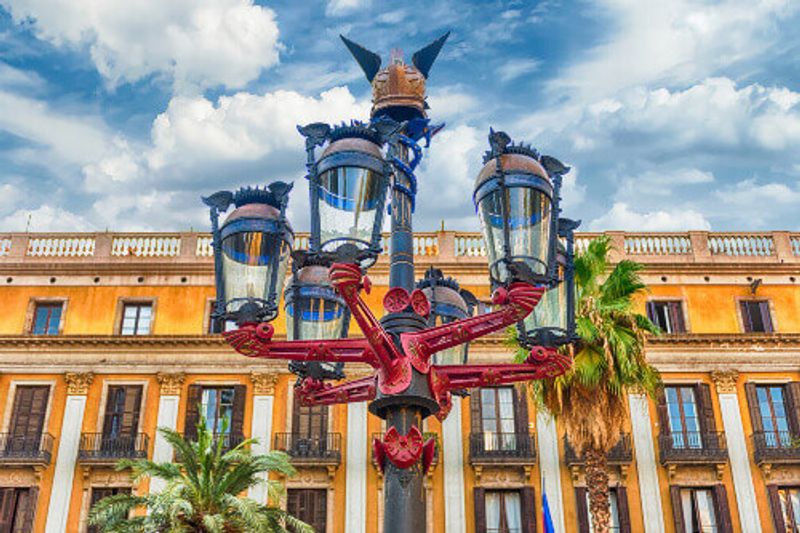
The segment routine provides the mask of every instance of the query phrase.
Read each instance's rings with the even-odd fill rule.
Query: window
[[[486,533],[522,533],[521,506],[520,495],[518,491],[486,491],[485,496],[485,505]]]
[[[619,511],[617,492],[613,489],[609,489],[609,508],[610,512],[609,529],[610,533],[620,533],[621,529]],[[584,490],[585,495],[583,499],[582,505],[585,505],[587,515],[589,519],[588,522],[588,533],[594,533],[594,527],[591,514],[589,511],[589,494],[588,490]]]
[[[665,388],[669,425],[673,448],[703,448],[700,425],[694,387],[688,386],[670,386]]]
[[[317,532],[322,532],[326,531],[327,517],[327,489],[287,489],[287,512],[312,526],[313,530]]]
[[[800,487],[780,487],[777,491],[780,508],[780,517],[783,521],[784,531],[794,533],[800,532]]]
[[[115,385],[108,388],[103,428],[102,449],[125,450],[134,450],[138,430],[142,393],[143,387],[139,385]]]
[[[784,395],[784,387],[780,385],[765,385],[756,387],[756,391],[759,413],[764,433],[765,443],[768,447],[779,448],[792,446],[792,436],[790,432]]]
[[[0,533],[27,533],[32,530],[35,503],[29,488],[0,488]]]
[[[35,335],[58,335],[60,326],[63,304],[61,303],[37,303],[35,306],[34,315],[31,333]]]
[[[90,505],[90,509],[98,502],[104,498],[120,494],[131,494],[131,489],[129,488],[109,487],[111,488],[103,487],[105,488],[92,487],[91,492]],[[100,528],[96,526],[88,526],[86,531],[89,533],[100,533]]]
[[[9,451],[35,453],[40,450],[48,399],[50,390],[49,386],[38,386],[22,385],[16,387],[7,446]]]
[[[205,415],[206,421],[206,427],[216,434],[223,434],[223,423],[227,419],[227,428],[225,433],[230,433],[234,401],[234,389],[230,388],[204,387],[202,394],[201,412]]]
[[[148,335],[151,333],[152,311],[152,303],[126,303],[123,307],[123,311],[122,322],[120,332],[123,335]]]
[[[623,486],[609,487],[609,508],[610,514],[609,531],[613,533],[630,533],[631,531],[629,511],[627,505],[627,489]],[[592,521],[592,517],[589,508],[589,495],[587,487],[576,487],[575,492],[576,496],[578,525],[578,529],[579,533],[594,533],[594,528]]]
[[[740,302],[742,317],[744,331],[748,333],[770,333],[774,331],[769,309],[769,302],[765,300],[746,300]]]
[[[680,490],[680,503],[682,511],[685,533],[716,533],[720,530],[715,508],[714,495],[712,490],[707,488],[685,488]]]
[[[682,303],[681,301],[651,301],[647,303],[647,314],[649,319],[660,328],[662,332],[669,334],[686,332]]]
[[[216,302],[211,300],[210,305],[208,324],[208,334],[215,334],[231,331],[237,329],[236,321],[228,320],[224,321],[224,331],[222,328],[222,320],[214,318],[213,316],[216,306]]]
[[[481,428],[483,435],[485,451],[508,450],[515,450],[517,445],[515,432],[514,391],[512,387],[499,387],[497,388],[484,388],[480,390],[481,414]]]

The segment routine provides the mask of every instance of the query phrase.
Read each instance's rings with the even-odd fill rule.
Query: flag
[[[554,523],[553,522],[550,511],[547,497],[546,493],[543,489],[542,513],[543,511],[543,527],[544,533],[555,533]]]

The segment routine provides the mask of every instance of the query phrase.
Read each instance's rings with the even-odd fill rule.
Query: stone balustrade
[[[182,233],[16,233],[0,234],[0,264],[27,262],[74,261],[115,262],[120,261],[210,262],[213,255],[211,239],[207,233],[186,232]],[[684,263],[800,263],[800,233],[781,232],[745,233],[720,233],[700,231],[677,233],[656,232],[640,233],[611,231],[604,233],[611,238],[614,260],[629,258],[645,264]],[[414,254],[422,260],[454,261],[460,263],[485,263],[487,252],[481,233],[469,232],[440,231],[416,233],[414,237]],[[575,247],[578,252],[585,251],[591,241],[603,233],[576,233]],[[308,247],[308,234],[296,234],[295,249]],[[383,235],[384,256],[388,255],[390,243],[389,233]]]

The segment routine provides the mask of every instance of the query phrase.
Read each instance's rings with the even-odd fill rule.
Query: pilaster
[[[537,412],[537,437],[539,449],[542,493],[546,492],[547,496],[555,533],[565,533],[564,506],[560,473],[559,454],[559,440],[554,418],[545,412]]]
[[[53,486],[48,508],[45,533],[62,533],[66,531],[67,522],[81,432],[86,404],[86,395],[94,377],[92,373],[66,373],[65,378],[67,386],[67,397],[64,412],[54,473]]]
[[[347,403],[346,484],[345,533],[364,533],[366,525],[366,500],[368,460],[367,453],[367,402]]]
[[[664,533],[664,517],[658,479],[658,466],[656,461],[652,428],[647,396],[642,393],[633,393],[628,395],[632,429],[632,435],[635,452],[636,462],[640,492],[640,499],[645,533]]]
[[[252,423],[252,437],[257,441],[252,447],[254,454],[267,454],[271,448],[275,386],[277,382],[277,375],[268,373],[252,372],[250,377],[253,386]],[[266,503],[267,497],[267,491],[266,482],[268,477],[267,473],[259,474],[264,483],[251,487],[248,491],[248,497],[260,503]]]
[[[164,427],[176,430],[181,390],[185,379],[185,373],[157,373],[157,380],[160,385],[160,393],[157,420],[157,427]],[[171,462],[173,458],[173,451],[171,447],[161,434],[156,432],[152,461],[159,463]],[[164,481],[158,478],[151,478],[149,492],[160,492],[164,487]]]
[[[454,397],[451,411],[449,415],[442,423],[442,458],[444,471],[445,529],[446,533],[466,533],[464,474],[463,441],[462,424],[462,400],[458,397]]]
[[[721,370],[712,372],[711,376],[717,391],[727,443],[731,472],[739,515],[741,529],[742,533],[762,533],[757,503],[738,397],[735,389],[739,374],[734,370]]]

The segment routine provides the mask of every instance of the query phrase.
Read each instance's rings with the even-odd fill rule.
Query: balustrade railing
[[[606,454],[608,464],[627,464],[633,461],[633,453],[629,434],[622,434],[618,443]],[[585,458],[576,454],[568,439],[564,436],[564,451],[565,463],[568,465],[581,465],[585,463]]]
[[[535,448],[533,435],[524,432],[506,433],[484,432],[472,432],[470,436],[470,461],[474,463],[486,461],[495,462],[506,462],[533,461],[535,457]]]
[[[90,257],[95,261],[120,261],[132,258],[192,262],[199,258],[210,259],[214,255],[210,235],[206,233],[171,233],[131,234],[125,233],[63,234],[12,233],[0,235],[0,262],[27,260],[35,261],[56,258],[77,259]],[[786,263],[800,263],[800,233],[775,232],[771,233],[720,233],[698,232],[673,233],[608,232],[613,248],[612,261],[629,257],[644,264],[671,262],[734,262],[738,264],[744,261]],[[413,244],[415,255],[422,261],[431,258],[444,261],[451,259],[466,263],[486,263],[487,251],[482,235],[477,232],[446,232],[420,232],[414,235]],[[575,239],[576,252],[584,252],[591,241],[604,233],[577,233]],[[308,249],[308,233],[298,233],[295,237],[295,249]],[[382,257],[390,253],[390,234],[384,234],[381,239]]]
[[[329,433],[318,435],[307,435],[296,433],[276,433],[274,441],[274,450],[286,452],[294,461],[310,462],[339,463],[341,459],[341,433]]]
[[[677,463],[719,463],[726,462],[728,458],[726,439],[724,432],[676,432],[674,433],[660,433],[659,438],[660,455],[662,464]]]
[[[791,432],[785,431],[775,431],[767,432],[764,431],[760,432],[754,432],[753,436],[754,456],[756,463],[796,463],[800,464],[800,436]]]
[[[80,440],[78,458],[82,461],[109,461],[113,462],[120,459],[137,459],[146,458],[149,440],[148,434],[141,433],[130,435],[109,435],[101,433],[83,433]]]
[[[45,465],[50,463],[52,455],[54,437],[48,433],[24,435],[18,435],[10,433],[0,433],[0,464],[40,464]]]

